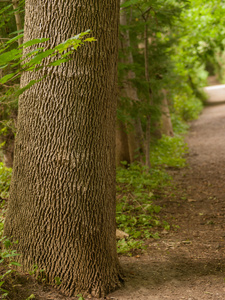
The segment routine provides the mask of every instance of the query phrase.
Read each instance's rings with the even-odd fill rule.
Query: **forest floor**
[[[162,231],[160,240],[149,240],[147,250],[132,257],[121,256],[120,260],[126,276],[124,286],[107,297],[107,299],[120,300],[178,300],[225,299],[225,104],[206,107],[199,119],[191,124],[191,129],[186,139],[189,146],[188,167],[181,170],[169,170],[174,179],[174,186],[165,191],[167,197],[163,197],[156,203],[164,207],[162,211],[163,218],[169,223],[181,227],[176,230]],[[24,275],[19,280],[10,299],[25,300],[29,295],[34,294],[36,299],[48,300],[77,299],[63,296],[50,287],[38,284],[28,276]]]

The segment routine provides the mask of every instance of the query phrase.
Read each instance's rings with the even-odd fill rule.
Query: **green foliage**
[[[61,283],[61,278],[57,276],[57,277],[54,278],[56,285],[58,285],[58,287]]]
[[[32,277],[34,275],[36,278],[38,282],[42,283],[46,281],[46,273],[45,269],[43,269],[39,268],[37,264],[34,264],[33,267],[33,269],[29,271],[29,273]],[[56,284],[59,285],[56,283],[59,283],[59,277],[56,277],[55,280]]]
[[[8,238],[4,237],[3,236],[4,221],[5,217],[4,215],[5,213],[5,207],[4,209],[5,200],[3,200],[0,206],[1,210],[0,221],[0,241],[1,245],[0,256],[0,263],[4,268],[4,272],[0,277],[0,294],[2,298],[3,299],[7,298],[8,294],[8,291],[3,288],[6,279],[10,278],[11,275],[14,271],[15,273],[14,266],[19,266],[21,265],[14,260],[19,254],[17,254],[15,250],[12,250],[13,246],[11,242]],[[0,163],[0,194],[1,200],[4,198],[8,198],[9,189],[10,185],[11,177],[12,170],[8,168],[4,167],[3,163]],[[14,242],[15,245],[18,242]]]
[[[129,191],[129,188],[134,188],[138,193],[138,191],[142,191],[146,188],[150,191],[160,186],[162,186],[170,182],[170,177],[167,173],[162,170],[152,168],[150,171],[147,171],[147,168],[138,163],[134,163],[130,165],[127,166],[126,162],[124,162],[125,167],[127,168],[119,167],[118,166],[117,173],[117,183],[120,184],[126,185]]]
[[[133,251],[136,251],[138,249],[144,250],[146,247],[143,241],[140,241],[132,239],[124,240],[126,239],[122,239],[117,242],[117,250],[118,254],[125,254],[129,256],[132,256]]]
[[[33,294],[32,294],[25,300],[35,299],[35,295]]]
[[[29,272],[30,275],[35,275],[38,270],[38,266],[36,264],[32,267],[34,268],[30,271]]]
[[[148,171],[145,167],[138,163],[134,163],[128,166],[124,161],[124,167],[117,168],[117,197],[116,220],[118,228],[129,234],[129,240],[125,239],[118,241],[118,253],[131,255],[136,249],[144,249],[144,244],[142,240],[152,238],[157,239],[160,237],[157,229],[163,228],[166,230],[170,230],[170,225],[158,216],[162,209],[159,205],[154,204],[157,200],[157,194],[165,188],[171,185],[171,178],[165,170],[166,167],[172,167],[181,168],[186,166],[185,156],[188,150],[187,146],[184,141],[184,137],[176,135],[175,137],[170,137],[164,136],[153,145],[152,144],[151,159],[152,168]]]
[[[12,273],[15,272],[14,267],[15,266],[21,266],[21,265],[13,259],[20,254],[16,253],[16,250],[12,250],[12,244],[10,240],[9,240],[5,237],[1,237],[0,240],[1,246],[0,257],[0,264],[4,265],[4,268],[7,269],[1,276],[0,274],[0,292],[2,299],[8,298],[7,297],[9,292],[3,288],[3,286],[5,282],[6,279],[9,278]]]
[[[183,136],[176,135],[175,137],[164,136],[153,145],[152,146],[151,158],[152,166],[159,167],[169,167],[182,168],[186,166],[186,161],[185,156],[188,152],[188,148],[184,141],[184,140]]]
[[[85,36],[90,33],[90,29],[85,32],[83,32],[59,44],[53,48],[45,50],[47,44],[44,44],[49,41],[49,38],[45,38],[35,39],[24,43],[20,46],[11,50],[8,50],[9,46],[17,40],[14,38],[1,45],[0,46],[0,68],[3,70],[9,67],[14,68],[12,67],[18,66],[18,68],[14,71],[9,74],[7,74],[0,79],[0,84],[5,84],[6,82],[10,82],[19,78],[23,72],[30,71],[37,71],[45,67],[54,67],[66,62],[70,60],[72,52],[82,45],[86,42],[91,42],[96,40],[93,37],[84,39],[84,35]],[[25,90],[29,88],[33,84],[46,77],[44,76],[38,79],[31,82],[25,87],[18,92],[17,95],[21,94]],[[21,49],[31,47],[30,51],[28,53],[24,53]],[[46,63],[45,58],[52,58]],[[34,49],[32,46],[39,46]]]
[[[12,170],[11,168],[6,168],[2,162],[0,162],[0,197],[3,198],[8,198],[8,195],[10,186]]]
[[[184,121],[180,116],[174,113],[171,113],[171,120],[174,132],[179,135],[179,134],[182,135],[186,133],[187,133],[188,129],[189,129],[189,125],[185,122]]]
[[[40,38],[31,40],[24,43],[18,47],[17,42],[19,38],[23,37],[23,34],[16,34],[13,38],[9,38],[6,42],[0,44],[0,72],[1,70],[0,82],[0,146],[3,150],[6,143],[13,141],[16,130],[15,125],[17,116],[18,104],[18,97],[25,91],[38,82],[44,79],[47,75],[40,74],[36,76],[25,86],[19,89],[19,84],[20,76],[25,72],[34,72],[39,71],[47,66],[52,74],[56,67],[64,63],[67,63],[72,57],[73,52],[86,43],[95,41],[94,37],[87,37],[91,30],[87,30],[63,42],[52,48],[49,44],[49,38]],[[28,48],[29,50],[24,51],[22,50]]]
[[[190,96],[186,94],[179,94],[174,97],[174,103],[173,108],[174,106],[174,112],[178,115],[184,120],[186,121],[190,121],[198,118],[199,115],[203,108],[203,105],[201,101],[195,97],[194,96]]]
[[[154,189],[159,189],[159,188],[170,184],[170,177],[164,170],[151,169],[148,173],[146,168],[137,163],[133,163],[125,168],[121,167],[117,169],[117,186],[118,198],[116,212],[116,217],[117,227],[130,235],[131,239],[141,239],[153,237],[156,237],[152,228],[162,226],[162,224],[158,216],[157,216],[161,210],[160,206],[153,204],[153,199],[157,198],[153,193]],[[134,244],[130,242],[128,248]],[[120,248],[124,248],[122,244]],[[122,250],[119,250],[121,254]]]
[[[118,110],[118,118],[127,124],[131,123],[136,119],[140,119],[144,133],[146,129],[146,117],[149,113],[151,117],[152,134],[154,132],[154,128],[160,119],[161,104],[163,97],[162,90],[166,90],[171,112],[175,132],[182,133],[186,131],[188,127],[184,121],[189,121],[195,119],[199,114],[203,107],[202,103],[204,96],[200,88],[206,85],[208,73],[205,69],[205,65],[210,61],[215,58],[216,49],[222,45],[222,40],[218,41],[218,36],[221,36],[215,25],[224,21],[219,21],[220,13],[216,12],[217,19],[213,21],[213,16],[212,12],[213,8],[220,9],[218,0],[211,3],[204,1],[167,1],[155,0],[150,2],[143,0],[127,0],[122,6],[127,18],[127,26],[120,26],[121,43],[123,46],[124,35],[129,34],[130,42],[130,48],[120,50],[119,75],[119,80],[121,88],[127,80],[131,81],[132,85],[137,89],[138,99],[130,99],[121,95]],[[149,83],[146,78],[145,60],[144,55],[145,39],[144,32],[147,27],[148,45],[148,53]],[[131,65],[126,59],[130,51],[135,62]],[[128,74],[131,69],[136,76],[130,80]],[[208,33],[208,32],[212,33],[212,39]],[[202,19],[203,23],[199,23]]]

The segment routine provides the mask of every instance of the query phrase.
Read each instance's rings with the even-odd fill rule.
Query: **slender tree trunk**
[[[21,17],[19,11],[18,12],[19,6],[19,0],[12,0],[14,12],[16,23],[17,31],[19,31],[23,29]],[[23,39],[21,38],[19,39],[18,40],[18,45],[21,45],[23,43]]]
[[[132,119],[131,124],[125,124],[127,135],[127,139],[124,139],[124,143],[123,148],[126,149],[126,140],[128,140],[129,152],[129,161],[132,162],[137,161],[141,161],[141,143],[142,137],[139,137],[136,130],[137,126],[136,125],[137,121]],[[123,86],[121,92],[121,96],[128,98],[132,101],[140,101],[138,97],[137,90],[133,85],[131,80],[135,78],[135,74],[132,70],[128,70],[127,74],[123,80]],[[127,29],[123,34],[122,41],[120,47],[123,53],[124,57],[121,62],[131,65],[134,63],[132,53],[130,49],[130,41],[129,32]],[[127,27],[127,19],[126,10],[122,9],[120,15],[120,24]],[[122,156],[122,153],[117,153],[117,157]],[[122,147],[118,148],[116,152],[121,151]],[[121,0],[120,3],[123,4],[126,0]],[[139,130],[139,134],[143,131]],[[118,132],[120,136],[123,134]]]
[[[145,78],[149,85],[149,94],[150,100],[149,104],[152,105],[152,91],[150,85],[149,67],[148,64],[148,27],[146,23],[144,33],[144,52],[145,70]],[[146,158],[146,165],[149,169],[151,168],[150,157],[150,149],[151,131],[151,118],[150,114],[148,114],[146,120],[146,148],[145,146],[146,152],[145,154]]]
[[[167,91],[163,90],[164,97],[162,102],[161,109],[162,114],[161,119],[161,133],[168,136],[174,136],[172,123],[171,121],[170,112],[168,104],[167,95],[166,97],[166,92]]]
[[[119,166],[122,161],[126,161],[129,165],[131,163],[129,150],[128,137],[125,126],[123,122],[119,120],[117,120],[116,137],[116,166]]]
[[[44,74],[51,73],[48,77],[35,85],[20,97],[13,173],[8,211],[5,226],[5,235],[19,241],[17,249],[21,255],[18,260],[22,263],[24,270],[32,270],[35,264],[41,269],[45,270],[46,281],[54,285],[56,278],[60,278],[61,284],[57,287],[68,296],[75,296],[79,293],[96,297],[102,297],[119,286],[121,281],[121,273],[116,250],[115,195],[115,132],[117,64],[119,1],[115,0],[98,1],[58,0],[45,1],[30,0],[26,2],[25,31],[24,41],[35,38],[50,37],[49,47],[87,29],[92,29],[97,42],[79,48],[70,62],[51,69],[45,68],[37,73],[25,73],[21,81],[23,87],[32,79]]]
[[[4,158],[4,165],[9,168],[11,168],[13,167],[14,149],[14,136],[13,132],[10,132],[10,133],[5,136],[4,135],[1,139],[3,143],[4,141],[5,143],[2,147],[3,154]]]

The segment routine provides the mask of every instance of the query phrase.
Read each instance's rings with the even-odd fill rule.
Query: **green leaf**
[[[2,278],[6,277],[6,276],[14,271],[10,270],[12,269],[8,270],[0,277]]]
[[[0,288],[4,283],[5,281],[1,281],[0,284]]]
[[[21,45],[20,46],[20,47],[24,47],[24,48],[37,44],[45,42],[49,40],[49,38],[42,38],[38,39],[34,39],[26,42]]]
[[[25,91],[35,84],[41,80],[43,79],[38,79],[40,80],[32,80],[24,87],[19,89],[15,94],[17,97],[23,93]]]
[[[15,74],[16,73],[12,73],[7,75],[6,75],[1,78],[0,80],[0,84],[3,84],[10,80]]]
[[[20,263],[16,262],[12,261],[14,262],[10,262],[10,265],[21,266],[22,266]]]
[[[14,50],[9,51],[5,53],[0,54],[0,66],[3,65],[7,64],[12,61],[14,61],[20,58],[22,54],[22,50],[12,49]]]
[[[59,278],[58,276],[54,278],[55,280],[56,285],[60,285],[61,283],[61,281],[60,276]]]
[[[67,59],[63,58],[65,59],[60,59],[54,62],[50,63],[50,66],[56,66],[60,65],[65,62],[69,61],[69,59]]]
[[[43,52],[39,53],[34,56],[35,57],[31,58],[32,59],[23,66],[27,67],[31,67],[31,69],[29,68],[27,69],[28,71],[33,70],[32,66],[33,67],[37,66],[36,65],[41,63],[43,59],[51,55],[54,51],[54,49],[50,49]]]
[[[35,295],[33,294],[32,294],[25,300],[35,299]]]
[[[3,243],[6,249],[8,249],[12,244],[10,240],[6,239],[5,240],[4,238]]]
[[[0,10],[0,15],[1,15],[6,11],[12,7],[12,4],[9,5],[4,7]]]
[[[83,41],[86,42],[91,42],[96,41],[98,40],[93,37],[89,37],[91,38],[87,38]]]
[[[24,32],[24,29],[20,29],[20,30],[15,31],[9,34],[9,36],[16,34],[19,34]]]
[[[161,210],[161,207],[159,206],[155,206],[153,207],[155,212],[156,213],[158,214]]]

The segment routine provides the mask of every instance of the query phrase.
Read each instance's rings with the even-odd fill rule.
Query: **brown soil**
[[[144,254],[133,257],[121,257],[121,263],[125,271],[126,278],[124,287],[108,296],[107,299],[122,300],[161,300],[165,299],[178,300],[225,299],[225,221],[225,141],[225,105],[206,107],[199,119],[192,123],[190,133],[187,139],[190,150],[188,158],[189,167],[182,170],[170,170],[173,176],[176,187],[167,191],[167,197],[163,197],[158,203],[164,207],[162,213],[170,224],[179,225],[180,229],[161,232],[161,240],[153,240],[149,242],[148,249]],[[72,299],[58,294],[53,288],[39,285],[27,275],[19,277],[21,281],[14,289],[14,294],[10,299],[24,300],[33,293],[37,299],[51,300]]]

